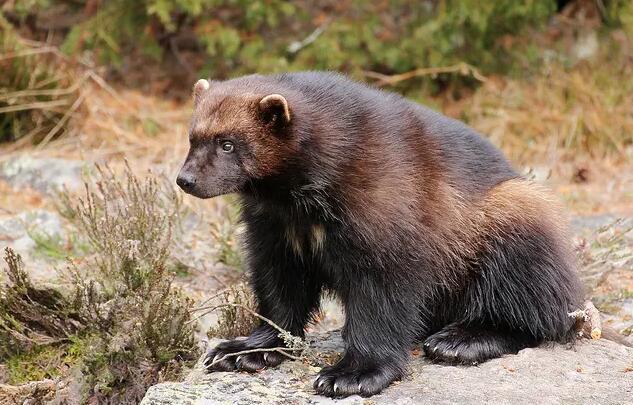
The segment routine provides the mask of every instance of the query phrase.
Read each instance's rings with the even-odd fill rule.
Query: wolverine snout
[[[181,171],[178,176],[176,182],[179,187],[184,191],[188,193],[191,193],[195,187],[196,181],[195,177],[191,174],[186,172]]]

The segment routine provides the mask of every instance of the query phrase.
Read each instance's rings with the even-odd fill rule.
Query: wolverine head
[[[284,95],[259,89],[255,84],[249,87],[249,82],[239,79],[222,82],[212,82],[201,78],[194,86],[194,110],[189,129],[190,149],[176,182],[185,192],[200,198],[206,198],[243,191],[252,179],[261,179],[274,174],[279,171],[296,146],[290,131],[293,120],[292,112],[287,99]]]

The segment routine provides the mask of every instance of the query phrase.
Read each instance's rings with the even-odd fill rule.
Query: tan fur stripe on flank
[[[557,251],[562,255],[568,257],[570,262],[574,262],[573,255],[569,247],[569,236],[567,232],[567,219],[563,216],[560,202],[541,186],[531,181],[520,179],[515,179],[504,182],[493,189],[485,199],[483,210],[485,221],[481,230],[494,238],[495,233],[503,231],[502,227],[511,227],[523,224],[528,224],[532,227],[548,234],[552,243],[551,249]]]
[[[541,186],[531,181],[520,179],[514,179],[502,183],[493,189],[484,200],[483,212],[488,219],[509,224],[519,221],[524,222],[530,222],[545,223],[556,228],[558,231],[562,231],[561,226],[564,222],[561,215],[562,210],[559,202],[554,198]]]
[[[437,239],[436,246],[441,247],[442,252],[434,252],[438,257],[442,256],[451,262],[457,272],[459,268],[465,265],[464,259],[473,258],[480,252],[487,249],[487,245],[494,239],[496,234],[507,231],[507,229],[520,224],[531,224],[547,231],[560,246],[552,247],[558,249],[567,245],[564,241],[566,235],[559,202],[539,185],[523,179],[514,179],[502,183],[493,188],[484,199],[468,207],[463,198],[451,187],[440,187],[444,201],[452,201],[444,205],[444,213],[433,217],[439,220],[434,225],[434,235]]]

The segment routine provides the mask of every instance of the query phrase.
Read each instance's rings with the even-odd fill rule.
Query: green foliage
[[[173,229],[180,215],[181,202],[180,197],[166,180],[150,176],[144,184],[127,167],[124,180],[119,179],[109,168],[97,166],[97,188],[87,187],[85,197],[77,200],[67,193],[60,194],[61,202],[60,213],[75,224],[84,234],[90,246],[95,252],[93,268],[98,276],[103,293],[109,298],[121,293],[120,286],[125,285],[125,291],[135,291],[146,287],[154,281],[154,277],[163,278],[162,269],[168,261]]]
[[[6,272],[6,283],[0,287],[0,361],[15,355],[27,353],[45,346],[67,341],[69,337],[81,332],[84,328],[78,308],[66,297],[54,288],[35,286],[30,279],[19,256],[7,247],[5,251]]]
[[[206,53],[204,72],[216,79],[253,72],[275,72],[289,70],[324,69],[344,71],[359,76],[367,70],[391,74],[408,71],[418,67],[445,66],[466,62],[486,72],[506,72],[524,57],[523,46],[518,47],[508,38],[542,26],[555,11],[556,1],[532,0],[523,1],[505,0],[485,2],[474,0],[411,1],[407,0],[376,1],[360,0],[341,0],[334,5],[320,2],[269,0],[111,0],[102,2],[96,13],[71,29],[65,40],[63,48],[68,53],[91,49],[101,62],[120,64],[124,59],[140,52],[158,60],[164,58],[167,52],[174,52],[172,41],[182,34],[193,33],[200,48]],[[78,14],[83,10],[75,7]]]
[[[67,238],[63,238],[58,234],[49,234],[32,229],[28,229],[28,236],[36,243],[35,250],[41,256],[57,260],[63,260],[69,258],[73,259],[86,255],[90,250],[90,246],[83,242],[75,235],[71,235]]]
[[[465,61],[486,71],[508,71],[512,62],[513,51],[499,41],[505,36],[519,33],[528,27],[540,27],[555,10],[555,2],[539,1],[516,2],[509,0],[491,2],[447,0],[435,3],[425,2],[414,4],[409,1],[398,0],[388,2],[342,1],[340,14],[329,15],[320,23],[321,33],[312,43],[297,42],[307,37],[315,27],[311,22],[325,13],[316,7],[300,8],[298,1],[276,9],[274,2],[266,6],[267,14],[255,14],[256,18],[246,19],[249,13],[238,9],[245,6],[240,2],[234,2],[234,13],[226,13],[227,18],[215,18],[209,21],[199,18],[195,30],[207,46],[208,60],[207,69],[212,78],[254,72],[315,69],[345,71],[360,77],[365,69],[389,73],[399,73],[423,66],[446,66]],[[250,7],[261,2],[250,2]],[[243,15],[243,20],[234,18]]]
[[[63,376],[64,372],[79,365],[82,358],[87,354],[88,348],[86,344],[86,339],[75,335],[71,335],[68,340],[57,345],[39,346],[30,351],[11,356],[6,362],[8,379],[7,383],[15,385],[24,384],[35,381]]]
[[[602,14],[603,19],[607,25],[615,27],[622,27],[629,35],[633,35],[633,3],[629,0],[607,0],[598,2],[599,8]]]
[[[96,58],[101,62],[113,63],[118,66],[122,61],[122,56],[130,51],[131,47],[137,47],[147,55],[159,59],[162,52],[154,39],[149,33],[150,18],[145,11],[143,2],[119,0],[111,0],[105,2],[98,10],[94,16],[72,28],[65,39],[62,50],[69,54],[73,54],[83,49],[89,49],[95,52]]]

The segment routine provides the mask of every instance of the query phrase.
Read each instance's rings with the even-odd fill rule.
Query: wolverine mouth
[[[199,189],[195,187],[191,188],[184,188],[179,185],[180,187],[185,193],[200,199],[209,199],[220,196],[240,192],[240,189],[237,187],[232,187],[228,189],[222,190],[218,190],[208,191]]]

